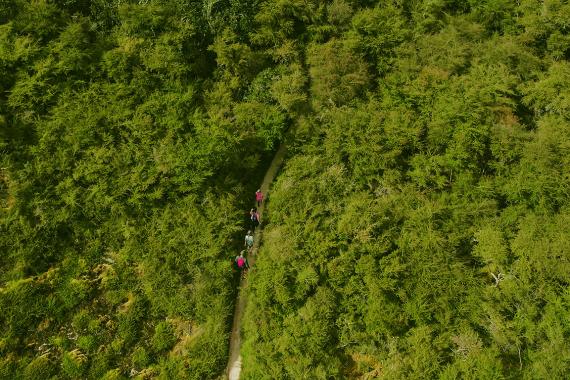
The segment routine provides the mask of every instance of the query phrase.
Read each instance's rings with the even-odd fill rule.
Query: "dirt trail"
[[[238,296],[235,309],[230,341],[229,360],[227,369],[227,373],[229,380],[238,380],[241,372],[241,363],[242,359],[240,354],[241,340],[241,321],[246,304],[246,298],[243,290],[247,287],[247,277],[242,277],[240,281]],[[271,183],[279,170],[284,158],[286,152],[286,148],[283,143],[276,153],[265,175],[260,188],[263,193],[267,195]],[[264,215],[265,201],[258,209],[261,216],[261,225],[256,230],[254,234],[254,246],[251,253],[247,257],[252,270],[254,267],[255,259],[261,238],[262,233],[262,229],[264,225]]]

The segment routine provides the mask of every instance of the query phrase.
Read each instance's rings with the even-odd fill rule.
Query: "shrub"
[[[161,322],[156,326],[154,335],[151,341],[152,347],[158,352],[162,352],[171,348],[177,340],[172,325],[168,322]]]

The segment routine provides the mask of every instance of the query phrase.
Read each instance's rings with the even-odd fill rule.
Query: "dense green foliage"
[[[0,0],[0,375],[0,379],[120,379],[125,378],[202,379],[219,377],[225,365],[236,283],[228,262],[242,240],[244,214],[267,160],[290,124],[294,129],[287,164],[271,192],[262,250],[250,277],[243,352],[245,378],[528,379],[567,378],[570,371],[570,119],[570,4],[565,0],[393,0],[218,0]]]
[[[440,379],[567,378],[570,373],[570,196],[570,27],[570,5],[565,1],[406,1],[380,2],[339,0],[309,3],[310,7],[296,8],[298,1],[278,1],[279,7],[262,8],[251,41],[262,41],[267,52],[286,55],[292,73],[299,68],[307,86],[296,90],[307,105],[295,120],[298,138],[284,171],[271,192],[269,222],[250,285],[245,331],[244,378],[328,379],[333,378]],[[284,25],[275,34],[274,20],[291,20],[290,35]]]
[[[267,75],[255,78],[270,66],[239,40],[253,21],[256,3],[235,1],[209,4],[191,1],[39,1],[0,0],[0,296],[0,379],[117,379],[131,376],[200,379],[217,377],[225,368],[236,281],[229,265],[243,234],[244,210],[249,204],[269,155],[279,141],[290,119],[265,90]]]

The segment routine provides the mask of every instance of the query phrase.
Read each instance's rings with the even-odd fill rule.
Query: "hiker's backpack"
[[[240,268],[243,268],[245,265],[245,259],[243,258],[238,258],[237,262],[237,266]]]

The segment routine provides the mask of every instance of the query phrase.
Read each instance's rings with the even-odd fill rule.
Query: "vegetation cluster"
[[[267,159],[291,127],[288,161],[270,194],[264,239],[256,262],[250,273],[243,350],[243,378],[527,379],[566,378],[570,370],[570,187],[570,4],[565,0],[205,0],[0,0],[0,367],[0,379],[206,379],[219,377],[225,368],[236,281],[229,264],[242,240],[248,208]]]
[[[241,67],[263,65],[236,36],[243,35],[252,17],[250,2],[226,2],[217,6],[192,1],[0,0],[0,280],[0,379],[114,379],[131,378],[196,379],[215,378],[223,372],[227,359],[228,343],[237,281],[230,267],[247,218],[245,212],[267,160],[289,123],[288,116],[262,91],[263,79],[252,86],[251,72],[240,74]]]
[[[284,58],[291,74],[304,85],[296,94],[307,105],[294,119],[297,138],[285,168],[272,191],[264,241],[251,277],[246,315],[243,378],[329,379],[333,378],[432,379],[565,379],[570,372],[570,200],[570,63],[570,4],[566,1],[452,1],[360,1],[336,0],[329,2],[278,1],[278,6],[263,7],[255,19],[258,23],[251,41],[266,43],[268,52]],[[283,25],[275,32],[276,21]]]

